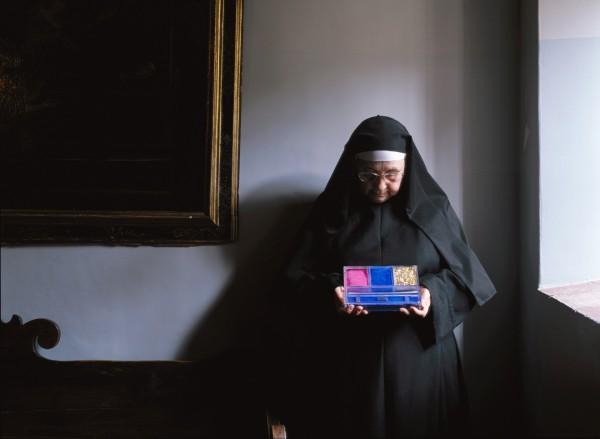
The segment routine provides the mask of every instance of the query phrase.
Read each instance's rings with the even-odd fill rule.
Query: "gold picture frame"
[[[6,148],[1,149],[4,169],[1,221],[2,245],[59,244],[82,244],[188,246],[229,242],[238,239],[238,188],[243,0],[208,0],[204,2],[189,2],[190,10],[172,12],[173,5],[186,5],[186,2],[140,2],[124,0],[110,10],[103,9],[63,28],[65,34],[58,40],[44,28],[25,43],[40,41],[41,35],[51,41],[44,46],[57,47],[57,53],[77,54],[79,61],[61,67],[60,74],[72,67],[69,79],[76,78],[77,92],[64,91],[66,82],[57,83],[57,69],[31,86],[31,74],[19,74],[19,67],[27,64],[17,50],[26,43],[1,47],[4,65],[0,70],[0,104],[4,103],[0,128]],[[31,116],[32,105],[23,105],[21,113],[9,114],[33,92],[41,90],[82,106],[95,117],[71,124],[90,128],[63,135],[50,132],[62,141],[51,145],[45,136],[36,144],[36,133],[58,123],[41,122],[44,109]],[[101,47],[97,36],[84,34],[82,38],[88,45],[84,50],[77,47],[77,40],[65,48],[63,41],[94,26],[102,30],[104,25],[113,34],[122,28],[125,35],[132,36],[134,50],[123,48],[123,37],[114,37],[113,46]],[[128,20],[135,15],[142,18],[139,26],[158,36],[151,45]],[[115,79],[103,93],[88,85],[96,75]],[[89,132],[97,132],[100,125],[104,141],[90,139],[91,148],[82,151],[83,137]],[[113,54],[112,62],[106,67],[88,54],[92,51]],[[24,87],[23,99],[10,106],[9,92],[18,93],[20,87]],[[207,23],[204,35],[193,23],[195,13]],[[114,96],[111,110],[91,102],[102,102],[105,95]],[[95,98],[84,101],[80,96],[83,88]],[[147,5],[159,5],[163,10],[146,11]],[[67,119],[78,117],[77,110],[69,110]],[[77,23],[85,19],[92,22],[78,28]],[[67,15],[58,11],[58,24]],[[61,113],[55,107],[48,117]],[[140,121],[128,122],[135,114]],[[33,136],[26,131],[34,126]]]

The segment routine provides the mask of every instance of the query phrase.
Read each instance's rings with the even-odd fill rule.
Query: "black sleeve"
[[[457,326],[464,321],[466,317],[475,304],[473,297],[455,274],[450,270],[445,268],[436,273],[424,274],[420,279],[420,283],[424,286],[429,289],[431,296],[430,318],[433,326],[434,343],[445,337]]]
[[[455,238],[447,237],[447,247],[455,251],[449,251],[443,257],[452,264],[447,265],[453,272],[455,280],[462,286],[466,294],[475,302],[479,305],[483,305],[489,299],[496,294],[496,290],[486,271],[470,246],[461,223],[450,203],[446,200],[443,212],[450,231]]]
[[[342,277],[341,272],[337,271],[333,265],[328,250],[328,239],[323,233],[312,227],[305,227],[300,235],[293,253],[284,271],[286,300],[294,303],[311,306],[317,314],[321,312],[327,314],[335,310],[335,296],[334,291],[335,287],[342,285]]]

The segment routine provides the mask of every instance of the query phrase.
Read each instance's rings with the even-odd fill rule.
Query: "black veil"
[[[346,144],[343,152],[324,190],[315,202],[309,214],[308,223],[323,225],[327,234],[335,234],[348,218],[351,197],[356,191],[357,180],[354,169],[355,155],[360,152],[376,150],[392,150],[406,153],[405,174],[400,193],[389,201],[398,209],[404,209],[408,218],[426,234],[446,261],[449,268],[455,273],[475,299],[478,305],[482,305],[494,295],[496,290],[479,260],[469,245],[460,222],[451,205],[446,194],[429,173],[408,130],[401,123],[390,117],[384,116],[376,116],[364,120],[355,130]]]
[[[270,374],[266,391],[269,407],[287,423],[306,433],[305,437],[315,437],[316,425],[327,425],[331,434],[322,437],[337,437],[342,426],[355,430],[343,437],[372,437],[359,432],[385,430],[414,433],[419,425],[403,420],[403,410],[410,411],[424,421],[423,428],[444,429],[448,423],[462,424],[465,399],[455,338],[447,336],[466,316],[475,303],[482,305],[495,294],[495,288],[467,241],[461,225],[444,192],[429,173],[407,129],[391,117],[376,116],[364,120],[352,134],[324,190],[314,203],[278,281],[271,292],[265,330],[264,359],[271,359],[263,369]],[[425,319],[387,319],[385,315],[352,319],[338,312],[333,289],[343,284],[341,260],[338,251],[348,230],[362,230],[353,228],[375,211],[398,217],[387,223],[397,225],[410,222],[410,230],[421,229],[419,235],[435,253],[436,267],[442,267],[440,272],[432,272],[426,286],[440,294],[432,294],[433,312]],[[388,150],[405,153],[405,172],[399,192],[382,206],[374,206],[359,192],[355,166],[355,154],[374,150]],[[409,242],[392,240],[394,244],[387,247],[393,252],[386,260],[393,260],[396,253],[416,251]],[[407,377],[420,373],[422,380],[407,382]],[[384,413],[402,407],[393,417],[385,418]],[[407,395],[416,399],[407,405]],[[355,419],[353,414],[362,414],[363,418]]]

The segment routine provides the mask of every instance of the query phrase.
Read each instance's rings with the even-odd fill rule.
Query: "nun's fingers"
[[[424,317],[427,315],[431,305],[431,302],[429,298],[426,298],[421,304],[421,306],[417,309],[422,312],[422,317]]]
[[[346,313],[350,315],[351,315],[354,309],[354,305],[348,304],[350,305],[346,305],[345,310]]]
[[[429,290],[425,287],[420,287],[420,295],[421,309],[429,307],[431,303],[431,294]]]
[[[431,304],[431,300],[428,298],[424,298],[424,300],[422,300],[419,309],[426,310],[427,310],[430,308]]]
[[[431,304],[430,300],[429,300],[422,304],[422,310],[424,311],[424,315],[427,315],[429,310],[431,306]]]
[[[410,315],[409,309],[408,311],[405,307],[400,307],[400,310],[399,308],[400,313],[407,315]]]
[[[412,313],[421,317],[425,317],[428,311],[428,306],[427,308],[423,307],[423,309],[420,309],[416,307],[412,306],[410,308]]]
[[[346,313],[346,307],[344,299],[344,290],[342,286],[337,286],[334,291],[336,298],[336,305],[338,312]]]
[[[355,307],[353,314],[356,315],[361,315],[364,310],[364,307],[359,305]]]

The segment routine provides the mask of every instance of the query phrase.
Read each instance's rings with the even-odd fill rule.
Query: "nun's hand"
[[[344,299],[344,287],[339,286],[335,288],[336,301],[336,305],[337,311],[344,314],[353,315],[365,315],[369,312],[361,306],[356,306],[349,304],[345,306]]]
[[[420,286],[420,293],[421,307],[410,306],[408,309],[404,307],[400,308],[400,312],[406,315],[416,315],[424,318],[428,313],[429,309],[431,305],[431,297],[430,292],[427,288]]]

